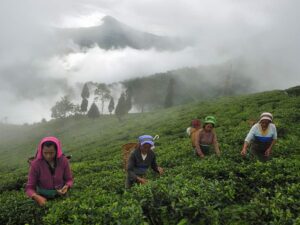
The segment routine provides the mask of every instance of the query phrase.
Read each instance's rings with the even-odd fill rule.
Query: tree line
[[[129,113],[133,106],[133,100],[136,105],[143,113],[145,105],[147,105],[149,100],[147,96],[147,90],[144,85],[140,86],[137,93],[137,88],[133,85],[124,85],[124,90],[121,92],[116,105],[113,97],[111,91],[110,86],[104,83],[87,82],[83,86],[81,93],[81,104],[79,105],[72,103],[68,96],[64,96],[58,101],[55,104],[51,109],[51,117],[55,119],[58,118],[65,118],[70,116],[79,115],[85,115],[90,118],[98,118],[102,114],[104,114],[105,105],[108,101],[107,109],[110,115],[114,113],[120,121],[123,117],[123,116]],[[175,83],[174,79],[170,79],[170,81],[165,99],[165,107],[170,107],[173,105],[174,83]],[[89,107],[91,92],[93,90],[94,97]]]
[[[211,67],[207,68],[184,68],[173,71],[155,74],[147,77],[137,78],[126,80],[120,83],[123,87],[121,93],[118,89],[117,94],[111,84],[88,82],[84,84],[81,93],[82,100],[80,105],[76,105],[71,102],[67,96],[62,97],[51,109],[53,118],[63,118],[74,115],[86,115],[90,118],[97,118],[106,111],[110,114],[114,114],[121,120],[123,116],[129,113],[132,108],[136,111],[142,112],[155,110],[155,109],[172,107],[174,105],[178,105],[193,101],[197,101],[222,96],[235,95],[243,93],[248,93],[252,91],[253,84],[252,80],[243,76],[237,71],[230,70],[229,72],[220,67]],[[113,98],[118,95],[118,99]],[[92,100],[91,95],[95,97]]]

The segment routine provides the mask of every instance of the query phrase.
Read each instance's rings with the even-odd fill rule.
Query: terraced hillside
[[[103,116],[99,119],[93,120],[85,118],[71,118],[40,124],[24,126],[0,126],[0,224],[206,224],[300,224],[300,125],[300,98],[297,89],[290,91],[274,91],[236,97],[221,98],[208,102],[200,102],[148,113],[127,115],[123,122],[119,122],[114,116]],[[27,158],[35,153],[36,147],[41,138],[48,135],[55,135],[62,141],[64,153],[73,155],[71,165],[75,180],[74,188],[70,191],[68,197],[50,201],[42,209],[24,195],[24,187],[28,171]],[[122,167],[121,146],[128,142],[134,142],[140,134],[160,135],[155,150],[159,164],[165,169],[165,173],[161,178],[149,172],[150,183],[143,186],[136,186],[128,191],[124,190],[125,174]],[[273,113],[279,136],[271,162],[264,163],[248,158],[243,159],[240,154],[244,138],[249,130],[249,120],[255,120],[262,111],[269,111]],[[217,119],[216,129],[222,153],[220,159],[214,155],[201,160],[194,155],[185,131],[192,119],[197,117],[202,119],[207,115],[215,115]]]

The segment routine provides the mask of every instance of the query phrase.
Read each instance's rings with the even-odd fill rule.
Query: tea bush
[[[91,120],[85,118],[57,120],[31,126],[10,128],[10,137],[0,145],[0,224],[182,224],[300,224],[300,173],[300,161],[299,157],[300,143],[300,128],[299,124],[300,112],[300,97],[292,92],[288,95],[283,91],[274,91],[236,97],[219,98],[213,101],[194,103],[148,113],[128,115],[122,123],[113,116],[103,116],[99,119]],[[71,164],[74,177],[74,187],[69,191],[68,196],[48,201],[45,207],[41,208],[25,196],[24,187],[28,171],[27,158],[35,153],[34,148],[42,137],[55,134],[62,142],[65,154],[73,154]],[[124,190],[125,174],[123,170],[121,146],[128,142],[135,142],[137,137],[142,134],[159,134],[160,138],[156,143],[157,162],[165,169],[165,174],[160,177],[153,173],[148,173],[149,182],[144,186],[137,185],[129,190]],[[250,128],[249,120],[256,120],[262,111],[271,111],[274,115],[274,122],[278,129],[279,139],[274,148],[272,159],[265,163],[257,161],[250,156],[242,159],[240,152],[246,135]],[[195,156],[190,141],[185,132],[192,119],[204,117],[211,114],[215,115],[217,119],[216,130],[222,153],[220,158],[213,154],[202,160]],[[26,133],[26,138],[18,136],[22,133]],[[23,130],[14,134],[13,129]]]

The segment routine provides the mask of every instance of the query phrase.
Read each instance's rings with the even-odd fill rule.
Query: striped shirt
[[[277,133],[275,124],[271,123],[270,123],[268,127],[264,132],[262,129],[260,124],[259,123],[255,123],[257,124],[253,125],[248,134],[245,140],[245,142],[249,143],[255,140],[256,141],[262,142],[267,143],[265,142],[270,142],[275,139],[276,141],[277,137]]]

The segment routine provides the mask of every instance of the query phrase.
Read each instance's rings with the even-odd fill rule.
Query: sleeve
[[[25,193],[26,191],[27,196],[31,198],[35,193],[36,195],[36,189],[38,178],[38,173],[36,165],[33,161],[32,164],[31,164],[28,176],[28,180],[25,189]]]
[[[276,140],[277,140],[277,130],[275,124],[273,124],[273,139]]]
[[[66,184],[70,189],[73,185],[73,179],[71,170],[69,162],[66,158],[64,159],[66,164],[64,174],[65,185]]]
[[[252,126],[252,127],[247,135],[245,139],[245,142],[250,143],[254,138],[255,131],[257,127],[257,125],[256,125]]]
[[[156,160],[156,156],[153,152],[153,158],[151,163],[151,167],[155,172],[159,173],[158,168],[158,166]]]
[[[135,180],[137,179],[137,175],[134,173],[135,161],[134,154],[133,151],[130,155],[129,160],[128,158],[127,173],[130,180]]]
[[[186,130],[187,135],[190,136],[191,134],[191,127],[188,127]]]
[[[197,131],[195,135],[195,138],[194,145],[196,148],[200,148],[200,141],[201,129]]]

